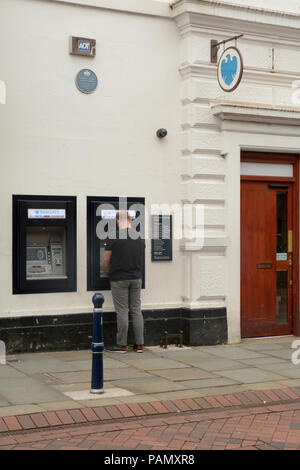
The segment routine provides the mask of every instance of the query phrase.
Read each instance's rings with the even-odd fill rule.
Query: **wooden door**
[[[292,333],[293,323],[292,313],[293,307],[293,183],[249,180],[241,182],[241,329],[242,337],[268,336],[288,334]]]

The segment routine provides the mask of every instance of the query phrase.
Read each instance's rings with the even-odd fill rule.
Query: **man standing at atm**
[[[129,320],[128,315],[130,310],[132,317],[135,340],[134,350],[142,354],[144,345],[144,322],[141,310],[141,298],[142,272],[145,242],[142,238],[133,239],[130,235],[131,222],[131,218],[126,210],[119,210],[116,215],[116,221],[118,229],[117,235],[115,239],[109,239],[103,255],[103,265],[105,269],[109,274],[112,296],[117,318],[117,344],[106,348],[108,350],[114,352],[123,353],[127,353],[127,339]]]

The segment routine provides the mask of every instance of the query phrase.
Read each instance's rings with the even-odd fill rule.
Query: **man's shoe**
[[[144,347],[143,345],[139,345],[135,344],[133,348],[137,353],[143,353],[143,347]]]
[[[109,346],[105,348],[107,351],[121,353],[126,353],[127,351],[127,346],[117,345],[112,345],[114,346]]]

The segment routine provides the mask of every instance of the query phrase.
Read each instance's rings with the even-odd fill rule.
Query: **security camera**
[[[167,130],[162,128],[160,129],[158,129],[156,133],[157,137],[160,138],[164,138],[167,134]]]

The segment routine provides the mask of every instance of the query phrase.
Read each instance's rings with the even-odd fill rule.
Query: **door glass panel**
[[[277,261],[287,261],[287,192],[277,192],[277,251],[277,255],[276,257]]]
[[[258,176],[289,177],[293,177],[293,164],[273,163],[241,162],[240,170],[242,175],[249,176]]]
[[[280,325],[288,323],[288,307],[287,296],[288,288],[287,284],[288,280],[288,271],[277,271],[277,281],[276,304],[276,324]]]

